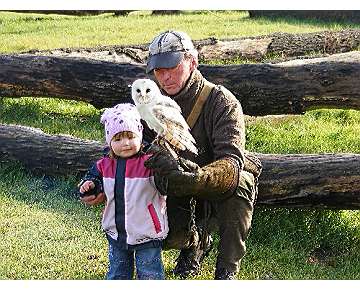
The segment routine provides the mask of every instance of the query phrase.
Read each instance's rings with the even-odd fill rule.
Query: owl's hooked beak
[[[140,92],[139,94],[138,92],[138,96],[142,103],[145,104],[149,103],[150,99],[145,95]]]

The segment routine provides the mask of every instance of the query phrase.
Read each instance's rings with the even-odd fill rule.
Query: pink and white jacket
[[[136,245],[148,242],[154,240],[161,240],[165,239],[169,231],[166,210],[166,200],[158,191],[155,186],[153,172],[144,166],[144,162],[149,158],[149,155],[139,153],[132,157],[125,159],[114,159],[107,157],[101,158],[89,172],[86,178],[91,180],[98,179],[102,180],[103,189],[106,196],[106,204],[102,220],[102,226],[105,232],[113,239],[131,245]]]

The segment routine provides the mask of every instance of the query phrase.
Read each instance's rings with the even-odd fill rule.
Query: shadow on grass
[[[42,209],[55,211],[64,213],[68,213],[76,209],[72,208],[68,209],[65,206],[57,207],[57,204],[61,203],[64,199],[72,204],[83,213],[88,210],[81,206],[78,195],[77,184],[81,178],[80,176],[56,177],[41,175],[36,176],[27,170],[18,162],[4,160],[4,156],[0,156],[0,171],[1,183],[7,188],[11,190],[11,197],[23,202],[37,206]],[[100,212],[100,206],[88,208],[90,213],[96,218],[97,218]]]
[[[327,279],[331,279],[331,270],[342,277],[339,273],[342,269],[344,260],[348,259],[357,260],[353,258],[360,249],[360,242],[359,215],[355,215],[357,211],[318,209],[304,209],[272,208],[258,207],[255,212],[252,231],[249,239],[249,243],[253,248],[266,249],[271,249],[269,253],[274,257],[267,257],[271,260],[278,256],[279,260],[274,262],[275,264],[282,260],[290,259],[288,265],[290,269],[296,263],[299,271],[293,274],[294,276],[299,275],[311,276],[311,271],[315,271],[316,267],[326,267],[322,270],[316,269]],[[351,272],[360,265],[353,265],[354,269],[342,274],[351,277],[356,274]],[[293,260],[288,257],[281,257],[285,252],[285,256],[294,255]],[[355,216],[357,220],[350,220]]]
[[[47,121],[51,121],[55,119],[59,120],[63,119],[66,120],[71,119],[74,121],[82,121],[86,119],[93,121],[98,121],[99,117],[99,113],[95,113],[92,115],[76,113],[72,113],[61,111],[58,112],[54,111],[47,111],[42,108],[41,103],[36,101],[46,102],[40,98],[34,98],[23,97],[25,98],[16,99],[0,98],[0,121],[5,122],[14,122],[18,123],[31,122],[37,124],[41,119],[41,123],[46,123]],[[55,98],[50,101],[55,101],[58,99]]]
[[[53,271],[60,271],[59,274],[62,279],[75,279],[104,279],[104,272],[107,266],[107,256],[105,248],[106,240],[100,228],[101,220],[101,206],[88,208],[81,204],[75,194],[76,182],[73,177],[54,179],[35,176],[26,172],[22,166],[15,162],[3,161],[0,157],[0,180],[1,196],[11,206],[4,211],[15,212],[14,220],[9,216],[9,223],[19,223],[20,230],[26,223],[26,233],[24,237],[21,230],[16,234],[22,240],[14,246],[10,245],[12,252],[3,260],[1,266],[14,264],[14,259],[18,259],[19,255],[22,257],[15,272],[4,271],[2,277],[8,279],[42,279],[46,278],[57,279]],[[42,265],[48,262],[53,266],[48,273]],[[13,237],[8,235],[7,238],[11,244]],[[24,208],[23,216],[19,213],[20,208]],[[27,252],[18,247],[29,247]],[[33,263],[37,268],[31,268],[28,263]],[[36,250],[37,245],[41,245],[41,251]],[[69,255],[69,261],[61,255]],[[75,269],[69,269],[69,265],[73,265]],[[69,248],[61,250],[64,245]]]
[[[40,118],[40,116],[44,114],[41,112],[41,108],[35,103],[29,103],[29,102],[25,104],[16,103],[16,102],[10,104],[6,104],[6,100],[2,98],[0,98],[0,112],[1,120],[6,122],[21,121],[21,120],[34,119],[36,120]],[[16,112],[15,114],[13,113]]]
[[[300,209],[278,208],[271,208],[259,207],[255,212],[252,235],[253,240],[264,245],[276,242],[279,236],[284,236],[294,247],[304,249],[309,251],[317,247],[332,249],[333,254],[347,252],[353,245],[360,246],[360,229],[353,225],[352,226],[350,221],[344,218],[344,210],[314,209]]]

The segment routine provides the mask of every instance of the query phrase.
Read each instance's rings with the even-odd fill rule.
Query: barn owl
[[[157,137],[155,140],[159,141],[159,138],[163,138],[169,143],[177,149],[183,151],[187,149],[197,155],[198,151],[196,147],[196,143],[190,132],[190,129],[182,115],[181,109],[177,103],[169,97],[162,95],[156,83],[149,79],[138,79],[133,82],[132,86],[132,97],[142,119],[146,122],[150,129],[152,129],[157,133]]]

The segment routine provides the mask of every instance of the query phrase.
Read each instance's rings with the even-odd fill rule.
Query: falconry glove
[[[203,199],[218,200],[231,196],[234,192],[238,183],[239,173],[239,166],[237,162],[231,158],[226,158],[215,161],[203,167],[199,167],[196,163],[190,161],[182,158],[175,159],[170,153],[163,149],[152,146],[150,152],[156,151],[145,163],[146,167],[154,170],[155,176],[155,183],[161,194],[177,196],[177,197],[190,196]]]

